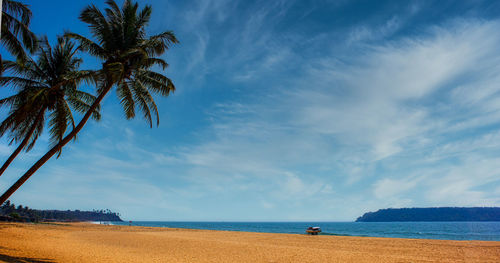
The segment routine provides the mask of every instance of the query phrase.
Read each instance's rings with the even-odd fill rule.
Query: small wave
[[[113,225],[115,224],[111,221],[92,221],[89,223],[93,224],[104,225]]]
[[[336,233],[323,232],[319,234],[321,235],[325,235],[336,236],[355,236],[364,237],[368,237],[368,235],[359,234],[355,234],[353,235],[353,234],[337,233]]]

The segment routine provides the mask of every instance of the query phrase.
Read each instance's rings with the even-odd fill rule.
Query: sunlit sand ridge
[[[0,261],[9,262],[500,262],[500,242],[480,241],[455,241],[354,237],[318,236],[199,230],[94,225],[85,223],[52,225],[44,224],[14,224],[2,223],[0,227]]]

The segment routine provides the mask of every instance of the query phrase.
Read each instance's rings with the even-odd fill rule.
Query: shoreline
[[[260,233],[252,232],[188,229],[178,228],[107,225],[87,223],[61,223],[39,224],[0,223],[0,261],[15,262],[23,259],[27,262],[254,262],[407,262],[500,262],[500,241],[468,241],[374,237],[333,236],[327,235],[311,236],[302,234]]]
[[[257,228],[249,226],[238,227],[238,224],[245,224],[262,223],[266,224],[273,223],[281,224],[294,223],[304,223],[302,222],[253,222],[237,221],[233,222],[207,221],[199,221],[188,222],[187,226],[184,221],[134,221],[131,226],[146,227],[173,228],[224,231],[230,231],[256,233],[300,234],[305,234],[305,228],[310,225],[316,225],[320,226],[324,223],[329,224],[334,223],[358,223],[356,222],[307,222],[307,225],[302,226],[301,231],[294,226],[290,226],[284,231],[278,225],[278,228],[269,228],[269,226],[262,228]],[[431,230],[416,230],[413,232],[403,232],[407,234],[395,233],[378,232],[364,233],[359,233],[346,231],[342,226],[326,226],[324,230],[318,235],[329,236],[369,237],[412,239],[419,239],[461,241],[496,241],[500,242],[500,235],[497,235],[493,238],[487,235],[484,237],[479,237],[475,239],[469,237],[473,236],[480,236],[485,233],[467,233],[463,232],[451,233],[443,233],[437,234]],[[368,224],[373,223],[427,223],[431,224],[436,223],[500,223],[500,221],[486,221],[468,222],[454,221],[446,222],[442,221],[436,222],[368,222]],[[116,223],[111,221],[104,224],[129,226],[128,222],[124,221]],[[330,231],[338,227],[343,230],[337,231]],[[209,226],[206,223],[216,223]]]

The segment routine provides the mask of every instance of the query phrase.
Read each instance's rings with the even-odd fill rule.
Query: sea
[[[181,222],[159,221],[132,221],[132,223],[125,221],[123,222],[109,222],[107,223],[118,225],[127,225],[153,227],[160,227],[213,230],[254,232],[274,233],[297,234],[305,234],[305,230],[311,226],[316,226],[321,227],[322,231],[319,235],[348,236],[373,237],[407,238],[418,239],[464,240],[500,241],[500,222]]]

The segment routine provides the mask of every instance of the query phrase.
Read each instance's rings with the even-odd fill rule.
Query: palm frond
[[[179,43],[179,42],[175,35],[172,31],[168,31],[152,36],[148,39],[144,40],[144,41],[141,46],[152,56],[159,56],[163,54],[169,49],[172,44],[176,44]]]
[[[124,110],[126,118],[130,119],[135,117],[135,104],[133,96],[131,91],[127,82],[123,81],[116,89],[117,95]]]
[[[163,75],[152,71],[148,71],[144,70],[137,75],[135,76],[145,85],[147,85],[148,89],[152,90],[154,92],[164,96],[168,96],[170,93],[175,91],[175,87],[173,83],[170,79]]]
[[[25,151],[27,152],[31,150],[34,146],[36,142],[39,137],[43,133],[45,120],[44,119],[44,115],[42,115],[42,118],[37,122],[32,124],[35,125],[36,125],[36,127],[31,137],[30,136],[30,141],[29,141],[27,146],[25,147]]]
[[[164,71],[169,65],[165,60],[158,58],[153,58],[149,57],[149,59],[148,57],[144,63],[144,66],[145,68],[149,68],[155,65],[160,66]]]
[[[32,14],[27,5],[17,1],[5,0],[2,3],[2,14],[1,33],[2,37],[0,41],[6,48],[9,52],[15,56],[20,60],[24,60],[27,54],[24,50],[24,46],[29,52],[34,52],[37,47],[37,39],[34,33],[29,28],[31,18]]]
[[[96,98],[95,96],[89,93],[82,91],[78,90],[74,90],[74,91],[70,93],[67,99],[68,103],[70,104],[73,109],[81,113],[85,113],[90,109],[91,105],[95,102]],[[97,121],[101,120],[100,108],[99,104],[95,109],[93,113],[92,118]]]
[[[9,73],[15,75],[22,75],[23,77],[38,81],[42,81],[43,79],[48,77],[38,66],[34,61],[33,62],[29,56],[22,63],[4,60],[3,63],[3,67],[4,73]]]
[[[105,49],[100,46],[100,45],[85,37],[75,33],[67,32],[66,32],[64,36],[70,38],[75,39],[80,44],[79,48],[83,51],[87,52],[93,56],[94,56],[101,59],[105,59],[107,58]]]
[[[2,3],[2,10],[4,13],[11,14],[17,17],[21,17],[23,23],[29,26],[31,18],[32,14],[31,10],[29,9],[27,5],[17,1],[8,0],[4,0]]]
[[[0,86],[5,86],[10,85],[14,87],[14,88],[18,88],[22,89],[24,88],[28,88],[30,89],[43,87],[43,84],[38,81],[23,78],[19,77],[0,77]]]
[[[147,100],[145,97],[145,90],[143,86],[138,84],[137,80],[136,82],[132,83],[132,88],[134,97],[134,101],[137,102],[140,109],[143,113],[143,115],[150,127],[152,127],[152,117],[150,108]]]
[[[56,110],[52,111],[49,115],[49,122],[48,124],[50,128],[49,132],[50,136],[50,142],[52,146],[58,143],[63,138],[69,124],[74,124],[74,121],[71,112],[69,108],[64,100],[58,99],[55,104]]]
[[[17,57],[18,59],[23,60],[27,57],[27,54],[23,47],[21,42],[13,33],[8,30],[4,30],[3,28],[3,24],[2,23],[1,41],[2,43],[10,53]]]
[[[152,111],[156,119],[156,125],[159,126],[159,120],[160,122],[158,109],[153,97],[152,96],[145,85],[139,80],[135,80],[134,84],[134,90],[136,94],[140,94],[140,95],[146,104],[150,111]],[[152,127],[152,123],[150,121],[150,127]]]

